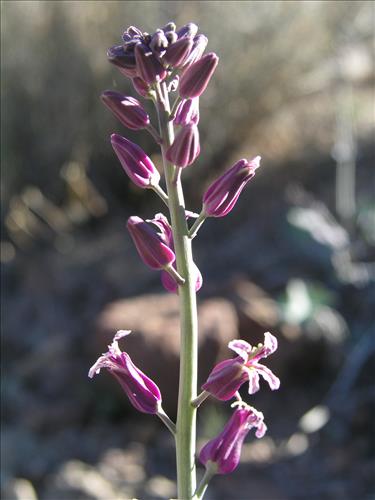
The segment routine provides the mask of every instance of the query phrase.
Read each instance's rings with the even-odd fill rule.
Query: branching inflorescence
[[[186,210],[181,180],[181,170],[193,164],[200,153],[199,124],[199,98],[205,90],[218,64],[216,53],[204,53],[208,41],[195,24],[190,23],[177,30],[175,24],[171,22],[153,34],[143,33],[135,27],[129,27],[123,35],[123,43],[108,49],[108,58],[125,76],[131,79],[135,90],[140,97],[152,101],[156,110],[158,125],[153,125],[149,115],[139,100],[114,91],[105,91],[100,98],[125,127],[134,130],[147,130],[162,150],[166,191],[160,185],[161,176],[149,156],[137,145],[118,134],[111,134],[111,144],[125,172],[139,188],[154,190],[168,208],[170,219],[160,213],[146,221],[137,216],[130,217],[126,225],[143,262],[152,269],[160,272],[161,283],[168,292],[177,293],[180,301],[181,347],[179,394],[176,425],[163,411],[161,391],[155,383],[134,365],[129,355],[119,349],[118,340],[131,332],[122,330],[117,332],[107,352],[100,357],[90,370],[90,378],[105,368],[117,379],[134,407],[141,412],[158,415],[175,437],[176,444],[178,499],[202,499],[212,475],[231,473],[238,465],[243,441],[251,428],[256,428],[255,436],[261,438],[266,431],[263,414],[243,401],[238,391],[248,381],[250,396],[259,390],[259,375],[263,377],[272,390],[278,389],[281,381],[266,367],[258,362],[277,350],[277,340],[270,332],[265,333],[265,342],[254,347],[242,340],[232,340],[228,346],[237,353],[237,357],[222,361],[213,368],[199,395],[197,395],[197,355],[198,337],[196,293],[202,286],[202,276],[192,257],[192,241],[207,217],[223,217],[231,211],[244,187],[255,174],[260,162],[259,155],[251,160],[241,159],[209,186],[204,194],[200,215]],[[232,416],[220,434],[205,445],[199,455],[199,460],[206,468],[206,472],[197,488],[196,483],[195,458],[196,452],[196,410],[209,395],[221,401],[234,399]],[[169,97],[176,95],[172,107]]]

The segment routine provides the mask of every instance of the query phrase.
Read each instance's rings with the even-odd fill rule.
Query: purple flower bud
[[[166,159],[179,167],[183,168],[193,163],[198,156],[200,152],[199,134],[197,126],[193,123],[181,128],[173,143],[168,149],[166,153]]]
[[[221,433],[216,437],[208,442],[202,449],[199,455],[199,459],[202,464],[212,469],[216,474],[227,474],[232,472],[239,464],[243,442],[251,428],[257,429],[255,434],[257,438],[261,438],[265,433],[267,428],[263,420],[263,414],[255,409],[243,403],[239,403],[240,408],[236,409],[229,420]]]
[[[145,45],[145,44],[141,43],[136,45],[134,50],[135,54],[136,64],[138,75],[141,78],[148,84],[152,84],[158,81],[162,81],[167,75],[167,71],[158,60],[150,49]]]
[[[106,91],[102,93],[101,98],[104,103],[120,121],[124,125],[130,129],[137,130],[147,127],[150,123],[149,116],[139,101],[135,98],[126,96],[114,91]]]
[[[152,161],[140,147],[123,137],[117,134],[111,134],[111,140],[112,146],[118,157],[122,166],[129,177],[136,185],[142,188],[147,188],[153,185],[157,185],[160,179],[160,175]]]
[[[261,157],[257,156],[253,160],[249,161],[245,159],[239,161],[225,173],[210,185],[203,197],[203,210],[206,216],[217,217],[222,217],[226,215],[231,211],[235,204],[244,187],[255,174],[255,170],[259,167]]]
[[[191,51],[189,55],[182,65],[183,69],[189,66],[201,58],[205,50],[208,43],[208,40],[206,36],[202,34],[201,34],[194,37],[193,44]]]
[[[179,89],[180,96],[183,98],[199,97],[205,90],[215,70],[219,60],[218,56],[214,53],[208,53],[200,59],[195,62],[185,70],[180,80]]]
[[[194,37],[197,33],[198,29],[197,25],[191,22],[181,27],[178,31],[177,29],[176,33],[179,39],[186,36],[190,37]]]
[[[242,340],[232,340],[227,346],[238,354],[236,358],[225,360],[217,364],[213,369],[208,377],[207,381],[202,385],[202,389],[208,392],[217,399],[225,401],[234,397],[239,389],[246,382],[250,383],[248,388],[249,394],[253,394],[259,390],[259,374],[268,382],[271,390],[277,390],[280,386],[280,381],[269,368],[258,362],[260,359],[265,358],[277,350],[277,339],[270,332],[266,332],[264,343],[254,347]]]
[[[118,67],[122,73],[126,76],[131,78],[137,76],[136,60],[134,54],[129,52],[125,51],[123,46],[122,45],[118,46],[114,46],[109,48],[107,52],[107,56],[110,62]]]
[[[160,270],[170,266],[175,260],[175,255],[173,251],[162,239],[155,229],[154,229],[142,219],[136,216],[133,216],[128,219],[127,227],[134,242],[140,256],[144,263],[152,269]]]
[[[149,45],[150,49],[158,56],[160,56],[164,54],[168,46],[168,41],[166,37],[164,32],[161,30],[157,30],[152,37],[151,41]]]
[[[162,400],[160,391],[157,385],[139,369],[133,363],[130,357],[126,352],[122,352],[118,345],[118,340],[131,332],[122,330],[117,332],[113,340],[112,344],[108,346],[108,351],[98,358],[96,362],[91,368],[89,372],[89,377],[92,378],[103,368],[107,369],[116,379],[124,390],[133,406],[142,413],[157,414],[161,409],[161,404]]]
[[[174,32],[176,29],[176,24],[173,22],[169,22],[161,29],[165,32],[169,32],[170,31]]]
[[[193,39],[186,37],[184,37],[169,45],[164,55],[163,60],[169,65],[175,68],[179,68],[183,64],[190,53],[193,46]]]
[[[177,108],[174,120],[174,124],[177,125],[184,126],[188,125],[192,123],[197,125],[199,121],[199,97],[191,99],[185,99],[180,102]]]
[[[147,97],[149,92],[150,92],[150,88],[148,84],[138,77],[134,77],[132,80],[133,86],[137,93],[143,97]]]

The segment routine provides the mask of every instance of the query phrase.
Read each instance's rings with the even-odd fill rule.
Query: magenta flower
[[[185,126],[191,124],[197,125],[199,121],[199,97],[191,99],[185,99],[181,101],[177,107],[174,120],[174,125]]]
[[[140,256],[144,263],[152,269],[157,270],[166,269],[170,268],[175,259],[175,254],[173,251],[165,241],[162,234],[159,233],[146,222],[138,216],[133,216],[128,219],[127,227]]]
[[[139,130],[147,127],[150,123],[149,115],[139,101],[135,98],[123,95],[119,92],[107,90],[100,95],[103,102],[119,120],[124,125],[128,128],[134,130]]]
[[[203,211],[206,216],[215,217],[222,217],[226,215],[232,210],[238,199],[242,191],[251,178],[255,175],[255,171],[259,166],[261,157],[258,156],[250,161],[245,159],[239,160],[236,164],[210,185],[203,197]]]
[[[192,64],[185,70],[180,80],[179,89],[179,93],[182,98],[191,98],[200,96],[205,90],[215,70],[219,60],[218,56],[214,53],[208,53]]]
[[[198,127],[193,122],[188,125],[182,127],[171,146],[166,150],[166,158],[175,165],[181,168],[191,165],[200,154],[200,147]]]
[[[129,177],[136,185],[142,188],[148,188],[154,185],[158,185],[160,179],[160,175],[152,161],[140,147],[127,139],[117,134],[111,134],[111,140],[112,146],[118,157],[122,166]]]
[[[263,414],[255,409],[241,402],[238,409],[236,409],[221,433],[216,437],[208,442],[202,449],[199,455],[200,462],[215,473],[220,474],[226,474],[230,473],[237,467],[240,460],[241,451],[243,442],[251,428],[257,429],[255,434],[257,438],[263,437],[267,429],[263,419]]]
[[[269,368],[258,362],[261,359],[266,358],[271,354],[276,351],[278,345],[277,340],[270,332],[266,332],[264,336],[264,344],[260,344],[256,347],[252,347],[250,344],[243,340],[232,340],[227,346],[238,354],[236,358],[225,360],[217,364],[211,372],[206,382],[202,385],[202,389],[218,399],[226,401],[234,397],[239,389],[245,382],[249,382],[248,394],[255,394],[259,389],[259,375],[261,375],[268,383],[272,391],[280,388],[280,381]]]
[[[129,334],[130,331],[119,330],[115,335],[112,343],[108,347],[108,352],[104,353],[89,370],[89,377],[92,378],[103,368],[107,369],[116,379],[124,390],[133,406],[142,413],[158,414],[161,410],[161,404],[162,400],[160,391],[157,385],[139,369],[133,363],[130,357],[126,352],[122,352],[118,345],[118,340]]]

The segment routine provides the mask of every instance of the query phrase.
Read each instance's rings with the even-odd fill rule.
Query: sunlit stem
[[[168,265],[170,266],[165,267],[165,271],[167,271],[176,281],[179,285],[183,285],[185,282],[185,280],[172,265]]]
[[[189,232],[189,237],[192,239],[196,236],[200,228],[203,224],[207,217],[203,210],[202,210],[197,219],[196,219]]]
[[[180,96],[178,96],[175,100],[170,113],[169,120],[172,121],[175,117],[175,113],[176,115],[177,108],[181,101],[182,100]]]
[[[159,134],[155,128],[152,124],[149,124],[146,128],[146,129],[152,136],[155,140],[157,144],[161,144],[162,140],[162,139]]]
[[[166,426],[172,434],[174,437],[176,433],[176,426],[173,422],[164,411],[162,408],[160,408],[157,414],[158,416]]]
[[[198,397],[191,401],[192,407],[193,405],[196,409],[197,408],[208,398],[209,394],[210,393],[206,391],[202,391],[198,396]]]
[[[167,206],[169,206],[169,203],[168,196],[164,191],[159,185],[151,185],[150,188],[151,189],[156,193]]]
[[[176,451],[178,494],[178,500],[192,499],[196,488],[195,452],[196,448],[196,409],[191,405],[191,401],[197,396],[198,328],[194,267],[191,243],[188,232],[183,191],[180,178],[175,179],[175,166],[166,159],[166,151],[173,142],[174,138],[174,132],[173,123],[170,119],[170,109],[168,93],[165,83],[156,83],[155,88],[157,93],[156,106],[160,127],[160,134],[163,141],[161,146],[168,196],[177,271],[185,280],[184,284],[179,286],[178,294],[180,305],[180,321],[181,337],[179,391],[176,430]]]
[[[207,467],[204,475],[194,495],[193,500],[201,500],[203,497],[207,489],[209,482],[214,475],[215,475],[215,471],[211,467]]]

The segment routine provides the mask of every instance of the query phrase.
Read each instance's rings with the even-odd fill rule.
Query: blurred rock
[[[77,460],[71,460],[63,465],[57,473],[51,480],[42,498],[46,500],[70,500],[74,499],[85,500],[100,500],[107,499],[126,500],[133,497],[134,493],[130,487],[125,488],[123,484],[120,492],[111,481],[105,479],[95,468]]]
[[[105,346],[110,343],[115,332],[120,329],[130,329],[133,333],[122,344],[137,365],[156,381],[162,391],[165,408],[171,412],[175,411],[175,403],[177,399],[179,359],[180,349],[178,296],[168,294],[151,294],[114,302],[108,305],[100,315],[97,322],[97,333],[95,345],[95,349],[92,353],[93,358],[105,350]],[[199,380],[203,380],[208,374],[216,360],[226,354],[226,344],[238,335],[238,323],[236,311],[229,301],[221,298],[213,298],[204,301],[198,305],[199,313],[199,359],[200,367]]]
[[[4,489],[2,493],[2,498],[5,500],[37,500],[37,495],[31,482],[25,479],[16,478],[7,482]]]
[[[145,489],[145,493],[155,499],[176,498],[176,483],[162,476],[153,476],[147,483]]]

